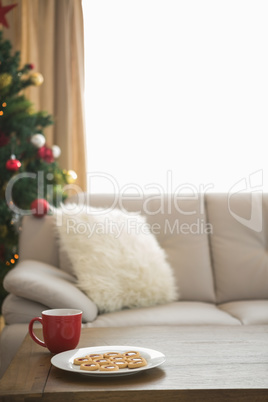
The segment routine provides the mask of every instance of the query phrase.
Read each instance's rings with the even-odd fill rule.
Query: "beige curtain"
[[[3,28],[4,36],[12,42],[13,49],[21,51],[21,64],[32,63],[35,67],[34,71],[40,72],[44,78],[44,83],[39,87],[31,87],[27,89],[27,95],[33,103],[36,110],[43,110],[53,115],[54,119],[54,125],[46,129],[47,145],[58,145],[61,149],[61,155],[58,161],[62,169],[73,170],[79,175],[76,183],[82,191],[86,191],[85,127],[83,98],[84,82],[84,49],[82,5],[80,0],[2,0],[2,5],[18,4],[6,16],[10,28]]]

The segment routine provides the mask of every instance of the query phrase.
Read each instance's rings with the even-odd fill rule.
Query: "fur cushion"
[[[176,300],[178,296],[172,269],[166,260],[165,252],[159,245],[155,237],[150,231],[146,220],[143,216],[131,213],[125,213],[118,209],[109,210],[95,209],[69,204],[55,211],[56,226],[59,237],[60,249],[67,254],[72,266],[73,274],[77,279],[77,285],[98,307],[100,312],[110,312],[126,308],[143,307],[166,303]]]

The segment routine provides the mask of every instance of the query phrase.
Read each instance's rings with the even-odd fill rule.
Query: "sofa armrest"
[[[48,264],[33,260],[25,260],[20,262],[5,276],[3,284],[5,289],[11,294],[43,304],[51,308],[71,308],[80,309],[84,312],[82,318],[83,322],[92,322],[96,317],[98,312],[97,307],[85,294],[76,287],[76,279],[70,275]]]
[[[4,319],[6,325],[16,324],[20,324],[24,323],[28,324],[33,317],[40,317],[43,311],[49,309],[48,305],[44,305],[29,299],[22,298],[13,294],[8,294],[4,300],[2,306],[2,315]]]

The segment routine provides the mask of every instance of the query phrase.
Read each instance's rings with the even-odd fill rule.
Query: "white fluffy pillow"
[[[170,302],[176,300],[178,296],[172,270],[166,259],[165,252],[159,245],[156,239],[150,231],[145,219],[140,215],[122,212],[120,209],[106,210],[77,206],[68,204],[55,211],[56,225],[59,237],[61,251],[65,251],[72,264],[73,273],[77,278],[78,282],[77,286],[98,306],[100,312],[109,312],[127,308],[143,307]]]

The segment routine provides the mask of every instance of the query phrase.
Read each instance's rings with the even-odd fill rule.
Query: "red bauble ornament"
[[[6,169],[10,171],[19,171],[17,170],[21,167],[21,163],[20,161],[16,159],[15,155],[11,155],[11,157],[6,163]]]
[[[38,156],[46,162],[48,163],[52,163],[54,160],[53,154],[52,150],[44,145],[40,148],[38,150]]]
[[[31,204],[31,208],[32,214],[36,217],[41,218],[47,214],[49,210],[49,203],[44,199],[35,199]]]
[[[35,66],[34,65],[33,63],[30,63],[25,66],[30,70],[33,70]]]

